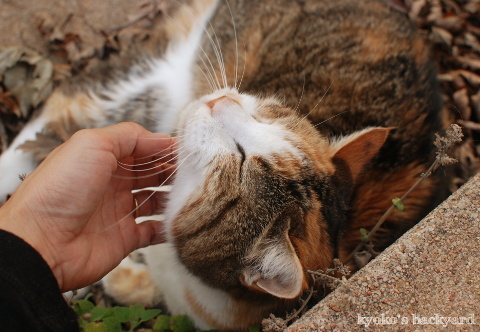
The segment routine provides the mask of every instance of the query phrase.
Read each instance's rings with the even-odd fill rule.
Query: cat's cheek
[[[194,196],[201,186],[204,180],[203,176],[197,172],[190,172],[189,167],[185,167],[177,172],[172,186],[172,190],[169,194],[167,202],[164,211],[165,219],[164,223],[168,241],[173,242],[172,228],[174,227],[173,221],[174,221],[181,210],[187,203],[192,196]]]

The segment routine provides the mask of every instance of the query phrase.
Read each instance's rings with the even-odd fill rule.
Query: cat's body
[[[122,121],[135,121],[154,131],[180,135],[179,165],[165,213],[169,243],[145,249],[147,268],[140,267],[129,286],[119,289],[123,276],[120,268],[106,279],[108,290],[125,302],[135,298],[140,279],[150,297],[142,300],[146,303],[162,300],[174,314],[189,314],[201,328],[243,329],[259,321],[270,312],[283,312],[292,306],[311,281],[306,271],[329,267],[334,257],[345,259],[361,239],[359,228],[370,229],[391,203],[391,199],[402,195],[428,167],[434,157],[432,141],[443,122],[435,70],[424,44],[404,17],[388,8],[379,0],[295,1],[197,0],[186,6],[179,6],[159,34],[163,38],[152,56],[147,54],[122,75],[86,86],[74,83],[53,93],[44,108],[0,159],[2,193],[13,191],[18,184],[17,174],[31,171],[35,166],[32,155],[13,149],[36,136],[35,132],[45,129],[54,136],[66,139],[77,129],[104,126]],[[443,184],[437,178],[429,178],[406,201],[407,211],[393,213],[374,242],[378,248],[384,247],[419,220],[445,193]]]

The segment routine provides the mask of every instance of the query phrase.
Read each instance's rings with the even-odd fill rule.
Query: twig
[[[285,321],[286,325],[287,324],[293,320],[293,319],[298,318],[306,307],[308,303],[313,295],[314,291],[315,278],[314,278],[312,274],[312,277],[314,281],[309,290],[309,292],[307,298],[304,300],[302,300],[303,302],[299,309],[295,310],[291,315],[289,315]]]
[[[437,148],[437,156],[435,160],[425,173],[422,173],[417,181],[399,200],[399,202],[403,202],[408,196],[421,182],[427,178],[440,166],[448,165],[457,161],[453,158],[449,157],[446,152],[456,143],[462,140],[463,135],[460,126],[456,124],[452,124],[446,132],[446,136],[442,137],[437,134],[434,144]],[[364,247],[366,243],[370,242],[377,231],[397,206],[393,203],[386,212],[382,216],[368,234],[346,259],[345,263],[349,263],[359,251]]]

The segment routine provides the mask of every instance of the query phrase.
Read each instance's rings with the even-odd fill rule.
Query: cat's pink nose
[[[230,99],[226,96],[222,96],[218,98],[217,98],[206,103],[206,104],[209,108],[213,110],[214,107],[216,103],[218,103],[220,101],[226,99]]]
[[[212,113],[216,112],[230,109],[233,106],[237,106],[237,108],[240,104],[239,102],[232,98],[227,96],[222,96],[218,98],[217,98],[206,103],[207,106],[211,109]]]

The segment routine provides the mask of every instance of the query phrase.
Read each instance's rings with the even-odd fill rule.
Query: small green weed
[[[157,318],[155,323],[153,327],[153,332],[188,332],[195,331],[195,328],[192,322],[188,317],[183,315],[175,316],[160,315]]]
[[[396,198],[392,199],[392,203],[401,213],[404,209],[404,205],[401,199],[402,198]]]
[[[72,301],[72,307],[79,317],[79,324],[83,332],[116,332],[133,331],[144,322],[155,319],[152,330],[154,332],[192,332],[196,331],[192,321],[185,315],[172,316],[164,315],[160,315],[161,310],[157,309],[145,309],[141,304],[136,304],[129,307],[123,307],[117,306],[108,308],[96,306],[91,302],[87,299]]]

